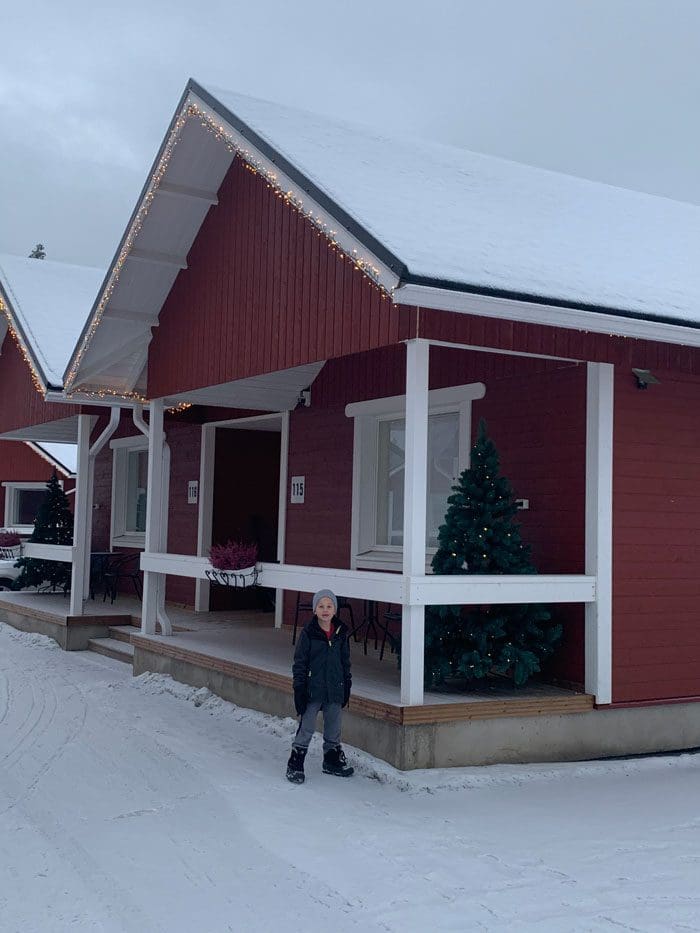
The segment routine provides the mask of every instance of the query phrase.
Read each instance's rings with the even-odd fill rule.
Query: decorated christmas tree
[[[29,539],[29,543],[73,545],[73,516],[70,510],[68,500],[54,471],[49,481],[35,520],[33,532]],[[71,563],[23,557],[15,564],[23,571],[13,584],[13,589],[49,586],[53,589],[68,589],[71,577]]]
[[[546,607],[534,605],[432,606],[426,615],[425,674],[427,685],[439,684],[450,676],[471,680],[483,678],[491,672],[508,673],[517,685],[521,685],[540,669],[541,661],[550,655],[561,638],[561,626],[552,624]],[[431,566],[436,574],[535,574],[529,547],[522,542],[519,525],[515,520],[517,508],[509,481],[501,475],[497,449],[487,434],[485,423],[481,420],[476,443],[471,452],[470,467],[462,473],[449,499],[445,523],[439,528],[438,547]]]

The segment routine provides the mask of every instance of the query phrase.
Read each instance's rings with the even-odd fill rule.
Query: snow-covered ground
[[[24,635],[0,623],[0,929],[5,933],[112,931],[217,933],[232,931],[486,931],[700,931],[700,757],[684,756],[589,764],[497,767],[402,774],[364,754],[348,750],[359,773],[349,781],[321,775],[319,745],[309,753],[306,785],[293,787],[282,776],[294,723],[239,709],[212,696],[152,674],[133,679],[127,666],[90,653],[64,653],[42,636]]]

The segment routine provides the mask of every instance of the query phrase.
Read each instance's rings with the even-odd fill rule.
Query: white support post
[[[585,573],[596,578],[596,600],[585,607],[585,691],[594,695],[597,703],[602,705],[612,702],[612,500],[614,368],[612,364],[600,363],[587,363],[586,485],[585,532]]]
[[[88,476],[87,493],[88,499],[86,509],[87,520],[85,534],[85,565],[83,587],[83,599],[87,600],[90,596],[91,570],[92,529],[93,519],[94,485],[94,472],[95,460],[91,455],[88,460]]]
[[[163,421],[164,407],[162,398],[151,402],[150,409],[147,490],[148,488],[146,516],[145,547],[146,552],[162,552],[164,449],[164,437]],[[161,591],[164,587],[165,575],[145,570],[143,585],[142,624],[141,629],[144,634],[155,634],[161,603]]]
[[[278,518],[277,559],[280,564],[284,564],[286,539],[286,524],[288,493],[288,462],[289,440],[289,423],[290,415],[287,411],[282,413],[280,444],[279,498],[278,503]],[[275,619],[274,624],[277,629],[281,628],[283,621],[284,589],[276,589],[275,596]]]
[[[87,522],[85,538],[86,543],[85,556],[84,600],[88,599],[90,595],[91,572],[92,568],[91,557],[93,521],[94,486],[95,464],[98,455],[113,435],[119,424],[122,410],[117,406],[111,406],[110,417],[108,424],[95,442],[90,448],[88,474],[88,487]]]
[[[204,424],[201,430],[200,465],[198,496],[198,532],[197,555],[201,557],[207,556],[212,543],[213,503],[214,489],[216,427]],[[195,593],[195,612],[205,612],[209,610],[211,585],[209,580],[197,579]]]
[[[426,543],[428,408],[429,343],[419,340],[407,341],[405,438],[403,564],[404,592],[409,593],[408,579],[413,575],[425,575]],[[425,614],[424,607],[404,603],[402,610],[401,697],[402,705],[422,705],[424,697],[423,685]]]
[[[73,544],[74,548],[71,578],[70,615],[77,616],[83,614],[83,602],[85,586],[86,552],[86,533],[90,517],[87,512],[90,501],[89,487],[90,481],[89,456],[90,450],[90,436],[92,421],[90,415],[82,414],[78,416],[78,434],[77,469],[75,495]]]

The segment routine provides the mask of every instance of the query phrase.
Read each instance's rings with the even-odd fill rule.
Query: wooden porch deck
[[[532,684],[525,688],[515,689],[506,681],[496,681],[467,692],[427,691],[423,706],[403,706],[400,701],[400,675],[395,655],[386,655],[381,662],[371,644],[366,657],[359,642],[352,643],[353,687],[350,709],[360,714],[404,724],[414,724],[468,719],[583,712],[593,709],[593,698],[587,694],[575,693],[545,684]],[[294,649],[289,628],[275,629],[264,614],[257,620],[256,619],[219,620],[214,627],[177,633],[169,637],[136,634],[131,638],[135,647],[253,683],[292,693],[291,666]]]
[[[582,713],[593,709],[593,697],[584,693],[577,693],[537,682],[517,690],[506,680],[495,679],[466,691],[442,690],[426,691],[423,706],[405,706],[400,703],[400,673],[395,655],[388,654],[380,661],[371,641],[366,656],[360,643],[352,642],[353,688],[350,709],[358,714],[406,725],[502,717]],[[135,648],[251,683],[276,689],[291,695],[291,666],[294,649],[289,628],[274,629],[271,614],[227,611],[200,613],[168,605],[167,610],[176,632],[171,637],[143,635],[136,629],[131,638]],[[57,622],[68,627],[90,624],[139,624],[140,604],[136,599],[120,597],[114,605],[97,600],[85,602],[86,616],[70,616],[68,600],[60,594],[1,593],[0,609],[13,610],[31,618]]]

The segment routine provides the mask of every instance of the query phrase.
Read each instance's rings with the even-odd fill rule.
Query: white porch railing
[[[405,576],[384,572],[360,571],[262,562],[260,566],[259,585],[279,589],[304,592],[314,592],[321,588],[328,588],[337,594],[351,598],[368,599],[410,605],[537,603],[587,603],[595,601],[595,577],[583,575],[509,575]],[[186,555],[142,552],[141,557],[141,570],[196,579],[206,579],[206,572],[214,569],[207,558]]]
[[[383,572],[361,571],[262,562],[257,585],[284,590],[309,592],[327,587],[337,594],[350,598],[367,599],[400,604],[405,606],[448,605],[560,603],[593,603],[596,597],[596,581],[594,577],[583,575],[513,575],[405,576]],[[202,580],[213,567],[207,558],[176,554],[142,552],[141,570]]]
[[[22,556],[35,559],[50,560],[68,563],[73,563],[74,549],[73,545],[58,545],[34,543],[25,543],[22,548]]]

